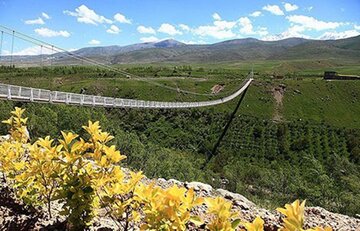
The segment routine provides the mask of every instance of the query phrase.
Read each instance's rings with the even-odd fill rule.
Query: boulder
[[[232,201],[234,201],[234,203],[236,203],[240,205],[243,205],[249,209],[251,207],[255,207],[255,204],[243,196],[239,194],[235,193],[233,193],[229,191],[222,189],[217,189],[216,192],[218,192],[220,195],[221,196]]]
[[[193,188],[195,192],[196,191],[203,191],[209,193],[213,190],[212,186],[210,186],[210,185],[199,182],[189,182],[191,183],[186,182],[185,185],[186,188],[188,189]]]

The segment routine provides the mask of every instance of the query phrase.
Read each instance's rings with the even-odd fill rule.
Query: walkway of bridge
[[[238,90],[229,96],[216,100],[193,102],[173,102],[149,101],[132,99],[116,98],[92,95],[80,94],[42,89],[19,86],[4,84],[0,84],[0,99],[19,101],[64,104],[83,106],[118,108],[162,108],[166,109],[179,108],[190,108],[212,106],[228,102],[240,95],[250,84],[254,78],[250,78],[245,81],[243,86]]]

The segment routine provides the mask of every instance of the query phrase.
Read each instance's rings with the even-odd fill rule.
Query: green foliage
[[[257,81],[251,86],[241,107],[218,151],[218,155],[202,170],[205,157],[210,153],[222,130],[236,101],[214,108],[177,110],[153,110],[82,108],[60,105],[25,104],[17,102],[1,102],[0,119],[4,120],[13,106],[24,106],[29,114],[28,127],[31,140],[48,135],[58,139],[61,130],[68,131],[81,135],[85,134],[80,126],[89,120],[101,122],[106,130],[115,136],[114,142],[127,157],[126,164],[132,168],[141,170],[150,177],[176,178],[180,180],[189,180],[204,181],[218,187],[223,187],[244,194],[254,200],[269,206],[285,203],[290,198],[306,197],[315,205],[321,205],[332,211],[353,214],[359,210],[360,186],[355,182],[360,181],[359,167],[360,157],[359,107],[357,103],[359,99],[359,82],[323,81],[315,76],[322,76],[322,70],[315,66],[310,70],[289,74],[285,80],[272,80],[268,77],[274,67],[280,65],[278,61],[259,62],[253,63],[259,72]],[[95,94],[156,100],[206,100],[218,97],[191,96],[168,91],[141,81],[132,80],[92,67],[60,67],[38,68],[1,68],[0,79],[3,83],[22,84],[26,81],[29,86],[76,92],[86,87],[86,94]],[[150,81],[208,94],[214,84],[225,83],[225,89],[220,95],[225,95],[235,90],[246,73],[235,68],[251,69],[251,65],[240,63],[225,69],[223,65],[196,65],[188,66],[160,65],[143,66],[137,65],[119,66]],[[284,123],[271,123],[275,103],[270,89],[282,83],[287,85],[283,101]],[[291,66],[298,70],[310,65],[309,61],[303,60],[282,66]],[[340,69],[345,73],[356,73],[358,68],[344,66]],[[190,70],[192,78],[186,78]],[[0,131],[6,132],[4,127],[0,127]],[[302,94],[294,92],[298,89]],[[300,77],[304,80],[295,80]]]
[[[240,113],[265,119],[273,119],[276,104],[271,90],[281,84],[286,85],[281,111],[283,119],[294,121],[299,119],[308,121],[323,122],[339,127],[360,128],[360,121],[356,115],[360,114],[359,103],[360,81],[325,81],[321,78],[327,66],[338,66],[338,72],[346,74],[359,74],[359,67],[357,63],[334,60],[323,61],[315,67],[311,66],[314,62],[307,60],[297,60],[295,61],[258,61],[253,63],[219,64],[210,65],[204,64],[200,66],[195,64],[191,66],[164,65],[160,66],[155,64],[150,66],[136,65],[116,66],[118,68],[139,76],[141,78],[131,78],[95,67],[87,66],[57,66],[42,68],[31,67],[27,68],[0,68],[0,82],[27,86],[78,93],[85,89],[85,94],[89,94],[136,99],[178,101],[196,101],[214,99],[226,96],[237,90],[253,65],[257,72],[256,79],[249,90]],[[152,84],[150,82],[199,93],[210,94],[212,86],[223,83],[225,87],[220,93],[213,96],[203,96],[186,94],[166,89]],[[273,70],[285,66],[294,68],[286,70],[287,76],[284,80],[277,80],[269,77],[277,74]],[[217,106],[215,112],[231,112],[235,106],[236,101]],[[191,70],[191,77],[188,76]]]

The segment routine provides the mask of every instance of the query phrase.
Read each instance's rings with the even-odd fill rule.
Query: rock
[[[216,191],[223,197],[230,200],[235,201],[239,204],[243,205],[249,208],[251,207],[255,207],[255,204],[243,196],[239,194],[233,193],[223,189],[217,189]]]
[[[5,136],[0,136],[0,142],[2,142],[6,141],[10,139],[10,135],[3,135]]]
[[[324,227],[329,226],[333,228],[333,230],[350,231],[355,231],[359,230],[360,224],[360,219],[354,218],[344,215],[330,212],[320,207],[309,207],[305,208],[305,227],[307,228],[317,226]]]
[[[243,221],[252,222],[256,216],[260,216],[265,221],[264,228],[265,231],[274,231],[280,228],[283,216],[278,212],[257,207],[255,204],[242,195],[222,189],[213,189],[210,185],[199,182],[186,182],[184,183],[174,179],[167,180],[163,178],[155,179],[149,179],[145,177],[142,181],[147,184],[153,182],[160,187],[167,188],[173,186],[174,184],[188,188],[193,188],[197,196],[212,197],[220,196],[232,202],[233,203],[232,210],[240,215]],[[0,230],[7,230],[8,225],[16,225],[11,227],[18,228],[10,230],[65,230],[66,226],[65,217],[59,214],[62,209],[62,202],[58,201],[54,201],[51,203],[53,218],[49,220],[46,215],[46,211],[40,211],[43,215],[39,217],[35,216],[34,211],[27,211],[22,204],[13,199],[14,195],[3,193],[6,186],[2,181],[0,176],[0,195],[3,194],[3,200],[0,199]],[[316,226],[322,227],[331,226],[333,230],[348,231],[359,231],[360,223],[360,216],[358,213],[355,217],[351,217],[344,215],[330,212],[320,207],[305,207],[305,228],[312,228]],[[95,218],[93,225],[89,229],[90,231],[101,230],[105,231],[112,230],[119,230],[118,226],[111,218],[107,216],[107,212],[104,208],[99,211],[99,217]],[[200,216],[205,222],[209,222],[211,218],[207,212],[207,204],[203,204],[194,208],[190,214]],[[188,226],[189,230],[196,230],[197,227]],[[126,174],[130,174],[129,169],[124,169]],[[253,188],[250,184],[249,188]],[[46,209],[45,207],[38,209]],[[133,230],[138,230],[137,227]]]
[[[167,182],[164,178],[158,178],[157,181],[158,183],[163,184]]]
[[[177,180],[173,179],[169,179],[168,182],[174,184],[178,185],[179,186],[183,186],[184,183],[181,182]]]
[[[204,191],[208,193],[210,193],[213,189],[211,185],[210,187],[210,185],[199,182],[189,182],[191,183],[186,182],[185,185],[185,186],[187,189],[194,188],[194,191]]]

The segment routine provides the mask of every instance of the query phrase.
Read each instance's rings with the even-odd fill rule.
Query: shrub
[[[2,122],[9,125],[9,138],[0,143],[0,170],[5,180],[15,191],[17,196],[29,205],[47,205],[50,218],[51,216],[51,200],[58,200],[63,201],[63,209],[61,213],[67,216],[68,228],[72,230],[84,230],[90,225],[99,208],[103,208],[107,211],[107,215],[113,219],[121,230],[129,230],[139,226],[141,230],[186,230],[190,225],[198,227],[205,225],[208,230],[234,230],[241,224],[247,231],[259,231],[264,229],[264,222],[259,216],[251,223],[241,222],[238,213],[232,211],[232,204],[221,197],[213,198],[198,198],[192,189],[187,189],[175,185],[166,189],[162,189],[153,183],[145,185],[140,181],[143,177],[142,172],[130,172],[126,174],[119,164],[126,157],[119,152],[114,145],[108,144],[114,137],[107,133],[102,131],[99,122],[88,122],[88,126],[82,126],[86,133],[83,138],[71,132],[61,132],[62,138],[56,141],[49,137],[40,138],[31,145],[26,127],[27,118],[22,118],[25,109],[15,108],[10,118]],[[294,203],[285,205],[285,208],[279,208],[278,211],[285,215],[282,230],[290,231],[303,230],[305,200],[301,204],[297,199]],[[195,207],[206,204],[210,220],[206,225],[200,217],[192,215],[192,211]],[[330,231],[330,226],[324,229],[317,227],[307,231]]]

